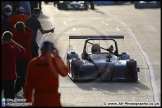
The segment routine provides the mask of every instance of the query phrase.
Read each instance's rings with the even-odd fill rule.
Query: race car
[[[77,9],[82,9],[87,10],[88,8],[88,1],[58,1],[57,4],[57,6],[59,10],[64,9],[62,10],[72,9],[79,10]]]
[[[159,3],[161,2],[155,1],[135,1],[134,4],[134,6],[136,9],[141,8],[156,8],[160,7]]]
[[[68,66],[70,70],[68,74],[69,78],[73,81],[132,81],[137,82],[138,80],[138,73],[140,70],[138,66],[137,68],[137,63],[136,59],[130,59],[130,57],[129,53],[125,52],[119,53],[117,43],[115,39],[123,39],[124,41],[124,36],[69,36],[69,48],[70,46],[70,39],[85,39],[84,47],[83,48],[83,52],[81,53],[81,57],[79,57],[78,53],[74,51],[69,51],[67,54],[67,66]],[[111,47],[107,48],[106,48],[108,44],[105,42],[105,47],[101,46],[100,45],[101,51],[101,52],[97,54],[93,54],[89,52],[88,51],[89,45],[91,46],[95,44],[94,41],[111,41],[110,43],[112,43]],[[104,42],[102,42],[103,45]]]

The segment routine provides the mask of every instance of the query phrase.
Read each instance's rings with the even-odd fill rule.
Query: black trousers
[[[94,2],[92,1],[88,1],[91,7],[91,9],[94,9]]]
[[[30,45],[31,46],[32,58],[37,57],[39,55],[38,50],[39,48],[36,42],[31,42]]]
[[[4,97],[7,98],[14,99],[15,97],[14,84],[15,86],[15,80],[9,80],[5,81],[1,81],[1,95],[3,90],[4,90]]]
[[[18,77],[15,84],[15,94],[16,94],[22,89],[20,88],[24,88],[25,81],[26,77],[26,73],[28,62],[31,60],[29,59],[17,59],[16,62],[17,75]]]

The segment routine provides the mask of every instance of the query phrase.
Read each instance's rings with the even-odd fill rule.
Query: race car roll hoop
[[[69,36],[69,48],[70,46],[70,39],[87,39],[85,42],[83,50],[83,54],[84,52],[85,54],[86,44],[89,43],[93,45],[94,44],[87,41],[92,40],[113,40],[115,44],[116,49],[117,48],[115,53],[116,53],[117,56],[119,56],[118,51],[118,49],[116,41],[113,39],[123,39],[123,44],[124,42],[124,37],[125,36],[121,35],[116,36],[118,35],[112,36],[114,35],[106,36],[96,36],[92,35],[94,36]],[[107,49],[100,47],[100,48],[105,50],[108,51],[110,50],[108,49]]]
[[[73,80],[74,81],[131,81],[135,82],[138,81],[138,77],[139,67],[137,67],[137,63],[136,59],[130,59],[130,57],[129,53],[125,52],[123,52],[120,54],[119,55],[117,43],[115,39],[123,39],[123,44],[124,42],[124,36],[120,35],[111,36],[113,35],[109,36],[69,36],[69,49],[70,47],[70,39],[86,39],[84,43],[83,52],[81,53],[81,57],[80,59],[77,52],[67,52],[67,66],[68,66],[70,70],[68,74],[69,78]],[[107,48],[99,47],[102,49],[108,51],[108,53],[102,52],[97,54],[93,54],[89,53],[86,51],[87,43],[92,45],[94,44],[90,42],[88,42],[92,40],[110,40],[114,42],[115,51],[112,53],[111,54],[112,48],[111,50],[112,47]]]

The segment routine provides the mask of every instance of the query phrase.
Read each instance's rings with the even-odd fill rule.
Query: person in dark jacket
[[[35,13],[27,19],[25,23],[26,26],[30,28],[30,29],[34,31],[34,35],[33,38],[32,38],[30,43],[31,47],[32,56],[33,58],[39,55],[38,52],[39,47],[38,46],[36,39],[37,38],[37,34],[38,28],[42,34],[49,33],[51,32],[52,34],[54,32],[54,28],[48,30],[44,30],[41,25],[40,21],[37,19],[39,16],[41,12],[40,9],[36,8],[35,8],[33,12]]]
[[[16,10],[20,5],[20,1],[12,1],[13,9],[13,13],[17,13],[17,10]]]
[[[24,13],[30,16],[31,16],[31,9],[30,2],[28,1],[20,1],[19,5],[20,4],[19,8],[20,6],[24,8]]]

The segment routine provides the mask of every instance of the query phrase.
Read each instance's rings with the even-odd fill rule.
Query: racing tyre
[[[134,82],[138,82],[138,73],[134,73]]]

